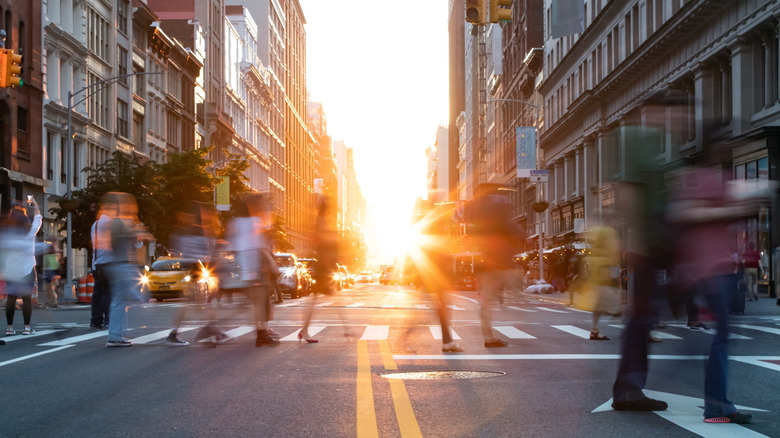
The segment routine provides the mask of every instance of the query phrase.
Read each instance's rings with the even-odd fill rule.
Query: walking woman
[[[138,208],[135,198],[128,193],[116,192],[110,192],[104,195],[103,203],[117,205],[116,218],[112,221],[110,234],[113,259],[109,269],[111,294],[109,329],[106,347],[128,347],[134,344],[126,338],[127,330],[127,308],[131,305],[140,301],[141,270],[138,260],[136,244],[143,241],[152,241],[152,237],[138,218]]]
[[[3,257],[0,261],[0,277],[6,282],[7,298],[5,311],[8,327],[6,331],[7,336],[15,335],[15,330],[13,324],[16,300],[21,297],[23,303],[22,310],[24,325],[23,335],[29,335],[35,332],[30,326],[32,309],[32,294],[36,279],[35,238],[42,224],[42,217],[34,197],[28,195],[28,204],[33,208],[34,216],[31,224],[22,207],[16,206],[5,219],[0,234],[0,253]]]

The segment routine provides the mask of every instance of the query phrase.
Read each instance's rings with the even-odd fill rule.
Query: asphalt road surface
[[[438,322],[430,296],[410,288],[361,284],[317,300],[311,332],[317,344],[298,343],[297,334],[311,297],[289,299],[276,307],[272,328],[281,335],[281,346],[255,348],[251,311],[240,298],[219,308],[221,326],[232,338],[212,349],[200,342],[184,348],[164,345],[174,313],[186,305],[190,313],[180,337],[191,342],[204,320],[200,305],[183,302],[146,303],[129,309],[131,348],[105,348],[107,331],[89,329],[89,307],[75,305],[33,311],[34,335],[6,337],[7,345],[0,347],[0,371],[3,375],[0,437],[420,437],[743,437],[780,436],[780,315],[773,309],[733,317],[729,389],[730,399],[755,418],[751,425],[704,424],[702,414],[705,360],[713,332],[688,330],[684,321],[663,317],[669,327],[655,333],[663,342],[652,344],[648,395],[668,401],[670,409],[660,413],[615,412],[610,408],[611,390],[619,356],[620,318],[605,319],[600,326],[611,341],[588,341],[591,315],[545,297],[507,293],[494,312],[495,336],[510,343],[506,348],[488,349],[483,346],[477,292],[453,292],[450,310],[454,335],[466,350],[461,353],[442,353]]]

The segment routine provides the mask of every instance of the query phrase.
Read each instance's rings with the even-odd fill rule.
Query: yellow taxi
[[[183,258],[171,257],[161,257],[146,268],[141,280],[144,291],[159,302],[165,299],[185,297],[196,299],[205,298],[218,290],[218,281],[200,261]]]

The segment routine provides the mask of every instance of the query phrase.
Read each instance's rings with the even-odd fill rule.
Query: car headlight
[[[149,282],[149,280],[147,276],[145,275],[141,277],[141,283],[144,284],[148,284]]]
[[[189,282],[191,279],[190,275],[186,275],[183,280],[186,282]]]
[[[287,271],[282,274],[283,276],[288,278],[293,276],[294,272],[292,271]]]

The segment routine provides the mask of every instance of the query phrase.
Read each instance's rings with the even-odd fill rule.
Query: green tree
[[[104,194],[110,191],[119,191],[126,192],[134,196],[138,203],[140,220],[149,226],[151,232],[155,233],[157,226],[157,221],[162,215],[163,209],[157,199],[153,195],[156,191],[159,184],[159,180],[154,163],[142,163],[135,157],[130,157],[120,152],[116,151],[109,160],[95,168],[87,167],[81,171],[88,174],[86,187],[72,192],[70,201],[63,197],[59,199],[59,207],[51,208],[50,212],[63,224],[61,230],[65,230],[67,213],[71,210],[72,224],[72,248],[91,248],[90,239],[90,227],[95,220],[100,200]]]
[[[156,224],[156,232],[155,236],[159,243],[167,246],[171,232],[176,223],[176,213],[187,210],[193,202],[213,203],[213,186],[218,180],[209,173],[207,168],[209,163],[206,157],[209,151],[208,149],[195,149],[187,152],[168,154],[168,161],[157,166],[159,181],[159,186],[154,195],[160,205],[165,205],[165,213]]]

